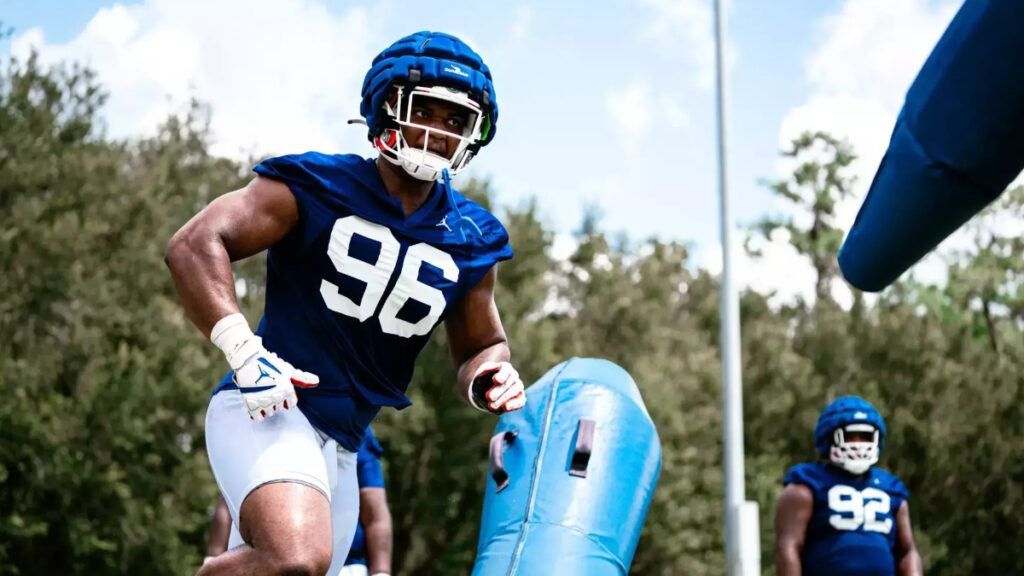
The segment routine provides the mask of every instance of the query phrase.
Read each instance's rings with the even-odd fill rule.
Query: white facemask
[[[400,86],[395,86],[396,93],[385,106],[386,113],[400,128],[386,130],[373,142],[384,158],[394,164],[400,166],[413,177],[425,181],[435,181],[440,179],[444,170],[448,170],[451,175],[456,175],[468,165],[476,145],[480,141],[483,116],[480,106],[464,92],[440,86],[415,86],[410,89]],[[431,98],[451,103],[467,108],[467,120],[460,134],[420,125],[411,120],[414,103],[425,98]],[[429,151],[430,138],[456,138],[459,142],[450,159]],[[400,127],[408,127],[426,131],[422,147],[412,147],[405,139]]]
[[[867,472],[879,460],[879,432],[874,426],[867,424],[850,424],[843,428],[839,428],[834,431],[830,454],[830,461],[837,466],[857,475]],[[868,432],[873,433],[873,440],[866,442],[856,442],[846,441],[844,431],[849,432]]]

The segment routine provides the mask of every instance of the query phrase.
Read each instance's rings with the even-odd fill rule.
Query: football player
[[[874,466],[883,450],[886,431],[882,417],[870,403],[856,396],[847,396],[834,401],[822,413],[815,428],[815,446],[825,461],[799,464],[790,469],[784,480],[784,488],[776,509],[776,567],[778,576],[917,576],[923,574],[922,560],[913,541],[907,491],[900,479]]]
[[[244,543],[202,566],[199,575],[324,574],[332,563],[344,562],[355,531],[359,499],[355,457],[366,429],[382,406],[405,407],[411,404],[405,394],[416,358],[436,326],[444,321],[461,397],[472,407],[497,415],[524,407],[524,387],[515,369],[493,296],[497,263],[513,256],[505,229],[491,213],[454,190],[449,181],[494,137],[498,110],[490,71],[478,55],[457,37],[424,31],[399,40],[375,58],[363,84],[361,110],[377,158],[311,152],[268,159],[255,167],[256,177],[244,188],[217,198],[179,230],[170,241],[166,260],[189,319],[224,353],[232,370],[214,391],[205,419],[207,448],[215,478]],[[230,262],[268,250],[265,312],[255,333],[237,306]]]
[[[389,576],[391,572],[393,541],[393,527],[384,484],[381,460],[383,449],[369,429],[358,454],[357,463],[357,473],[360,497],[359,521],[352,544],[339,576]]]

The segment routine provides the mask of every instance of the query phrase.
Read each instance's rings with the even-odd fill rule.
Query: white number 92
[[[885,492],[875,488],[869,488],[859,491],[847,485],[835,485],[828,491],[828,501],[829,509],[836,513],[829,516],[829,523],[838,530],[857,530],[862,524],[864,530],[886,534],[890,533],[892,526],[892,518],[879,520],[877,516],[889,514],[891,505],[890,496]]]

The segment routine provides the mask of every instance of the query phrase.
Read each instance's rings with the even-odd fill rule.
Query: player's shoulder
[[[313,178],[323,178],[327,179],[336,177],[340,174],[349,174],[355,176],[367,171],[369,161],[356,154],[328,154],[321,152],[311,151],[300,154],[290,154],[283,156],[274,156],[259,163],[253,169],[257,174],[283,180],[301,180]]]
[[[511,258],[513,254],[509,241],[509,235],[502,223],[489,209],[452,188],[446,190],[444,185],[440,183],[440,189],[447,197],[440,203],[438,217],[449,232],[442,241],[452,253],[458,252],[474,269],[485,271],[491,268],[497,262]]]
[[[463,217],[467,217],[474,221],[477,226],[483,232],[485,237],[502,236],[507,237],[507,233],[503,225],[500,221],[489,209],[477,202],[467,197],[457,190],[453,190],[453,200],[457,208]]]
[[[373,221],[382,209],[382,203],[379,197],[379,176],[372,161],[355,154],[329,154],[313,151],[302,153],[268,158],[253,168],[256,173],[283,183],[288,186],[299,206],[300,220],[325,221],[342,214],[357,214]]]
[[[783,485],[796,484],[801,484],[806,485],[813,490],[817,490],[827,484],[830,480],[830,475],[826,464],[822,462],[804,462],[796,465],[790,468],[784,477]]]
[[[889,493],[906,499],[909,497],[909,493],[903,482],[895,475],[881,468],[874,467],[871,469],[870,486],[883,490]]]

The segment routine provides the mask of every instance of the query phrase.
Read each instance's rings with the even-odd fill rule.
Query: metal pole
[[[731,576],[760,573],[760,552],[756,503],[745,503],[742,390],[741,382],[739,304],[734,274],[734,247],[732,239],[733,222],[727,184],[727,170],[725,106],[725,83],[723,67],[723,50],[724,24],[721,12],[721,0],[712,0],[714,16],[717,113],[718,165],[721,223],[722,271],[720,296],[723,418],[723,461],[725,481],[725,532],[727,573]]]

